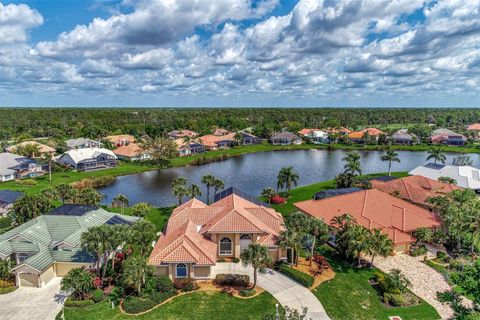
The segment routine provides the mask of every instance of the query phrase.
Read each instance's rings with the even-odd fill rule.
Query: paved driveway
[[[308,308],[307,318],[314,320],[329,320],[329,318],[320,302],[312,292],[303,286],[287,277],[275,271],[269,269],[266,274],[258,273],[258,285],[274,296],[281,305],[300,310],[304,307]],[[216,274],[225,273],[248,274],[253,281],[253,268],[249,267],[245,268],[239,263],[218,263],[212,268],[213,278]]]
[[[8,294],[0,295],[0,319],[30,320],[34,319],[43,320],[53,320],[60,311],[66,296],[60,292],[60,282],[61,278],[58,277],[53,279],[43,288],[20,288]]]

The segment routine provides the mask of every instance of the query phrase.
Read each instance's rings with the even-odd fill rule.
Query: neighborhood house
[[[155,266],[157,275],[168,276],[173,279],[182,278],[207,279],[212,277],[212,269],[220,258],[226,259],[239,258],[242,251],[251,243],[259,243],[268,247],[269,253],[274,261],[286,260],[286,250],[279,247],[277,242],[280,232],[284,230],[284,223],[282,215],[254,198],[244,194],[232,187],[214,196],[216,201],[209,206],[195,198],[174,209],[170,217],[165,230],[160,236],[149,259],[149,264]]]
[[[365,128],[365,129],[358,131],[349,133],[348,136],[351,141],[357,143],[363,143],[367,142],[367,137],[369,137],[375,141],[379,141],[378,140],[380,136],[381,135],[385,133],[376,128]]]
[[[18,144],[6,148],[6,151],[14,153],[19,149],[24,148],[28,146],[34,146],[38,148],[39,152],[39,154],[33,154],[32,157],[35,158],[39,158],[43,157],[54,156],[56,151],[56,149],[46,145],[40,143],[36,141],[25,141]]]
[[[0,182],[3,182],[26,177],[34,177],[42,175],[44,173],[40,165],[39,165],[33,160],[27,158],[23,156],[18,155],[11,153],[5,152],[0,154]]]
[[[293,145],[298,145],[302,143],[302,138],[301,138],[293,133],[289,132],[282,132],[272,136],[270,139],[270,143],[274,145],[290,145],[295,144]]]
[[[130,144],[120,147],[114,150],[113,151],[114,154],[120,159],[128,161],[142,161],[151,159],[151,156],[149,152],[144,150],[144,149],[137,144],[135,143],[130,143]]]
[[[74,149],[91,148],[99,148],[103,147],[103,143],[90,139],[86,138],[78,138],[74,139],[70,139],[66,141],[67,149],[70,150]]]
[[[81,171],[85,171],[103,169],[114,167],[117,165],[117,157],[111,150],[100,148],[86,148],[84,149],[76,149],[70,150],[66,152],[58,158],[57,162],[61,164],[66,165],[74,169]]]
[[[466,142],[467,138],[463,135],[459,134],[447,129],[438,129],[434,131],[433,130],[432,136],[431,134],[430,140],[432,144],[453,145],[464,145]]]
[[[396,133],[392,135],[392,139],[394,143],[394,144],[403,145],[411,145],[415,144],[418,139],[416,135],[408,132],[408,129],[401,129],[396,132]]]
[[[177,149],[180,157],[181,156],[186,156],[205,152],[205,146],[197,141],[193,140],[187,142],[182,138],[180,138],[175,140],[176,145],[177,143]]]
[[[138,220],[138,217],[115,214],[100,209],[95,211],[91,211],[81,216],[42,215],[0,235],[0,259],[10,258],[15,260],[16,264],[12,271],[15,275],[17,287],[43,287],[56,276],[64,276],[73,268],[81,267],[94,268],[95,258],[80,247],[82,233],[92,227],[104,224],[131,224]]]
[[[112,136],[107,136],[105,139],[111,142],[114,147],[119,147],[127,145],[135,142],[135,137],[134,137],[131,135],[110,135]]]
[[[13,205],[19,198],[23,196],[23,193],[17,191],[9,190],[0,190],[0,215],[1,217],[5,217],[9,211],[10,211],[13,206]]]
[[[194,138],[198,136],[198,133],[195,132],[190,130],[174,130],[176,131],[172,131],[167,134],[170,139],[174,139],[174,140],[187,137]]]
[[[447,177],[451,178],[455,180],[457,186],[468,189],[472,189],[476,191],[480,190],[480,170],[474,167],[470,166],[458,166],[438,164],[433,163],[429,163],[424,166],[419,166],[409,172],[410,175],[418,175],[426,177],[431,179],[436,180],[441,177]]]
[[[294,203],[295,207],[301,211],[311,216],[322,220],[328,224],[332,225],[332,219],[343,214],[349,214],[362,226],[369,229],[379,229],[386,234],[393,241],[394,247],[392,254],[408,252],[410,246],[415,240],[411,233],[420,228],[426,228],[435,229],[440,227],[440,221],[434,214],[427,210],[389,194],[375,189],[352,192],[319,200],[310,200]],[[334,242],[334,233],[332,236],[332,242]]]

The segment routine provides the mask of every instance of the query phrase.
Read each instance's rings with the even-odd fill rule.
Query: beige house
[[[6,151],[13,153],[17,152],[20,149],[32,145],[37,147],[39,152],[39,154],[34,154],[33,153],[32,158],[51,157],[52,157],[56,154],[56,149],[47,145],[40,143],[36,141],[25,141],[6,148]]]
[[[149,259],[149,263],[155,267],[157,275],[167,275],[173,279],[182,278],[205,279],[211,278],[211,269],[219,259],[228,259],[239,258],[242,251],[251,243],[259,243],[266,246],[274,261],[284,260],[287,256],[286,250],[281,248],[277,243],[280,232],[284,230],[284,222],[281,214],[251,198],[248,200],[244,198],[244,194],[230,187],[215,198],[218,200],[209,206],[199,200],[193,199],[176,208],[173,212]]]

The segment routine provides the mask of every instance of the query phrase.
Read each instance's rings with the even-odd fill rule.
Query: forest
[[[435,124],[439,127],[460,128],[464,129],[466,125],[480,121],[480,110],[471,108],[363,108],[176,108],[9,108],[3,108],[0,120],[0,140],[4,141],[46,137],[54,138],[93,137],[116,133],[131,134],[138,137],[146,134],[151,137],[165,136],[167,132],[177,129],[190,129],[202,134],[210,133],[213,127],[223,127],[230,130],[253,128],[253,133],[262,138],[267,138],[274,132],[284,128],[295,131],[305,127],[326,127],[345,126],[354,130],[366,126],[375,126],[385,130],[395,125],[408,127],[417,124]]]

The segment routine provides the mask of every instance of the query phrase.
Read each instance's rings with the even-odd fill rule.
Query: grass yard
[[[423,302],[418,305],[410,307],[387,307],[381,302],[380,297],[376,290],[370,285],[368,281],[373,275],[376,269],[358,269],[354,268],[348,264],[333,257],[333,249],[325,247],[321,254],[327,257],[336,274],[335,278],[323,283],[313,291],[316,296],[321,302],[330,317],[334,320],[388,320],[388,316],[399,316],[404,320],[431,320],[440,319],[440,317],[434,308],[425,302]]]
[[[313,195],[318,192],[324,190],[331,189],[335,188],[335,180],[330,180],[313,184],[296,188],[290,191],[290,196],[285,204],[277,205],[272,203],[272,208],[286,216],[297,210],[293,204],[293,203],[306,200],[312,199]],[[393,172],[392,175],[398,178],[407,176],[409,174],[406,172]],[[375,174],[367,175],[368,177],[383,176],[388,173],[379,173]],[[261,200],[266,201],[266,198]]]
[[[129,316],[121,313],[118,308],[112,310],[109,303],[105,301],[90,307],[82,308],[65,308],[65,320],[87,320],[110,319],[135,319],[148,320],[152,319],[173,320],[191,319],[200,320],[228,320],[232,319],[245,320],[256,320],[260,319],[267,313],[274,313],[276,301],[271,295],[265,292],[254,298],[248,299],[242,299],[233,297],[225,293],[200,291],[174,298],[173,300],[141,316]]]
[[[162,231],[170,216],[173,210],[173,207],[167,207],[163,208],[151,208],[150,213],[146,216],[146,220],[147,220],[153,223],[156,227],[157,231]],[[107,207],[106,210],[111,212],[120,213],[121,209],[122,208],[115,208]],[[129,215],[131,215],[131,207],[124,209],[124,214]]]

